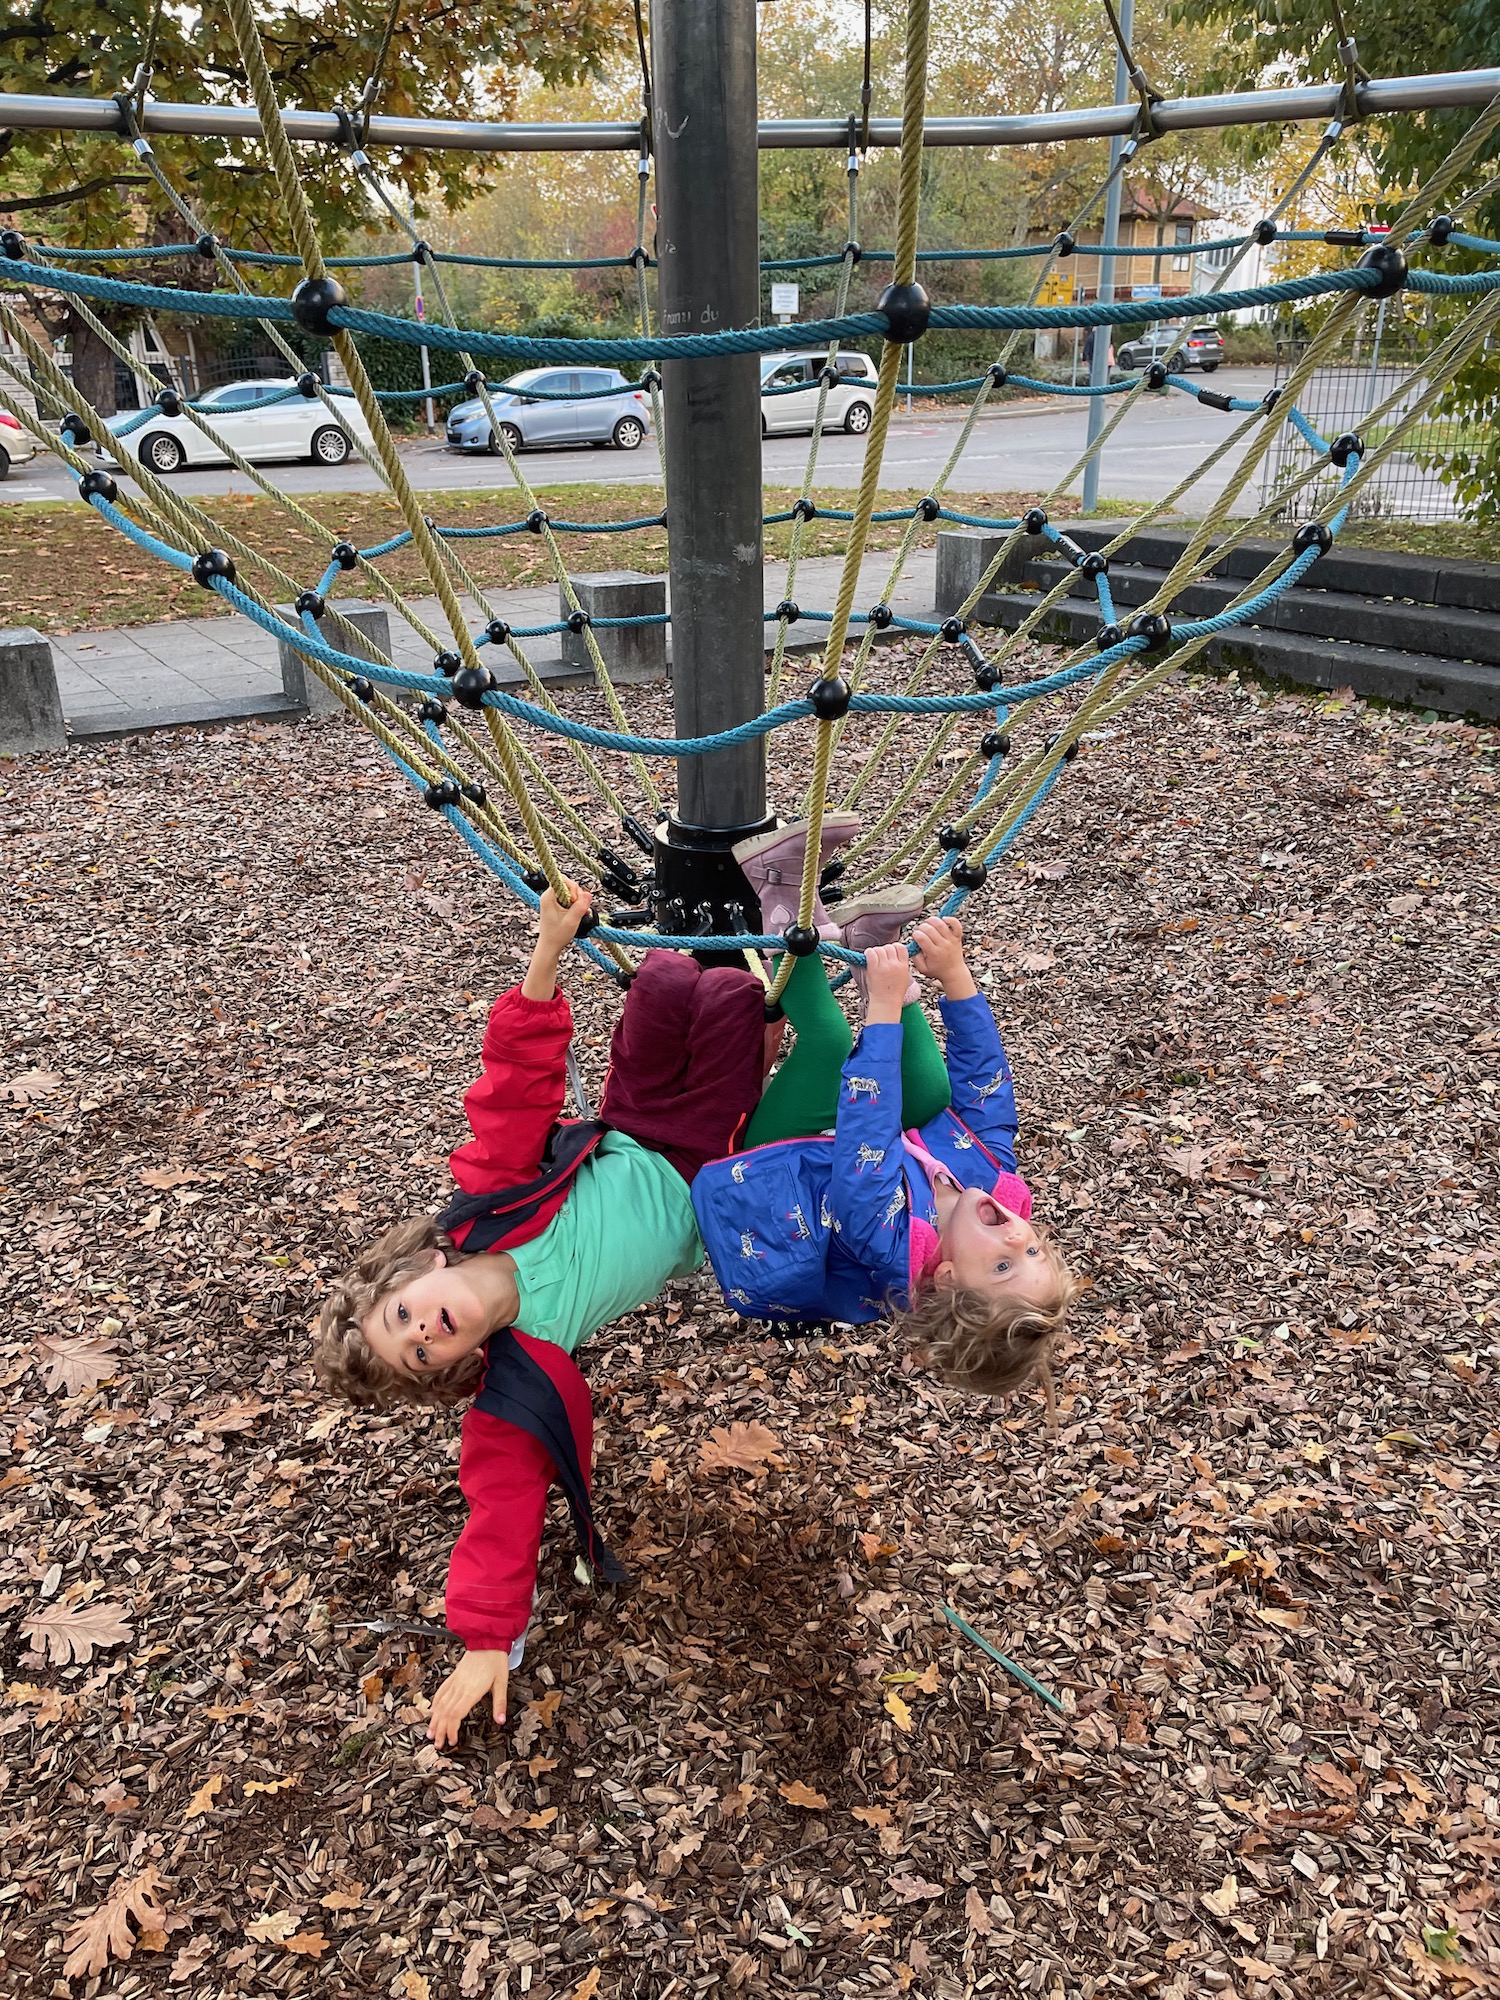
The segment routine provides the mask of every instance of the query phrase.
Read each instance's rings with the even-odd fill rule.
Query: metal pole
[[[381,116],[369,119],[366,146],[494,152],[632,150],[639,144],[640,126],[634,121],[508,123]],[[1136,110],[1133,102],[1024,116],[927,119],[923,147],[1058,144],[1079,139],[1130,135]],[[1154,118],[1162,131],[1332,119],[1342,109],[1343,84],[1321,84],[1163,101],[1154,106]],[[1361,82],[1358,88],[1360,108],[1367,115],[1486,105],[1500,90],[1500,67]],[[114,100],[0,92],[0,129],[49,129],[119,133],[119,108]],[[148,99],[139,118],[143,133],[254,139],[262,135],[257,112],[250,106],[177,103]],[[757,128],[760,149],[844,148],[848,137],[848,119],[766,120]],[[339,142],[342,128],[334,113],[289,109],[282,116],[293,141],[327,144]],[[896,147],[900,141],[900,119],[872,120],[867,143],[872,147]]]
[[[420,323],[425,323],[425,306],[420,263],[415,260],[412,264],[416,320]],[[424,343],[419,349],[423,387],[430,392],[431,380],[428,348]],[[425,419],[429,433],[434,427],[434,407],[432,398],[429,392],[425,400]]]
[[[1110,157],[1111,180],[1107,191],[1102,240],[1108,245],[1118,242],[1123,175],[1118,170],[1126,136],[1119,134],[1111,138]],[[1108,360],[1112,336],[1110,327],[1093,328],[1093,350],[1089,383],[1098,390],[1108,381]],[[1089,458],[1083,470],[1082,512],[1087,515],[1097,508],[1100,470],[1098,453]],[[1099,257],[1097,299],[1106,303],[1114,299],[1114,257]],[[1105,425],[1104,398],[1097,394],[1088,400],[1087,443],[1092,446]],[[1118,104],[1131,102],[1131,81],[1123,48],[1116,55],[1115,96]],[[1128,47],[1133,33],[1134,0],[1120,0],[1118,12],[1122,39]]]
[[[679,736],[707,735],[753,718],[764,706],[765,683],[759,362],[753,353],[664,365],[662,457],[667,499],[674,715]],[[759,324],[758,171],[756,137],[756,0],[658,0],[653,12],[659,328],[665,336],[729,331]],[[657,832],[657,903],[664,928],[688,934],[742,929],[748,888],[727,850],[732,841],[766,824],[764,743],[760,740],[678,763],[678,809]]]

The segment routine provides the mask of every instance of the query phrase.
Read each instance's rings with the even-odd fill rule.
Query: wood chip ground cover
[[[1049,1442],[1037,1402],[963,1403],[914,1372],[880,1326],[790,1342],[726,1317],[693,1280],[592,1344],[599,1512],[636,1581],[591,1595],[553,1518],[531,1643],[504,1732],[475,1721],[450,1756],[424,1745],[425,1706],[454,1649],[431,1630],[461,1509],[453,1416],[346,1414],[318,1393],[305,1356],[322,1284],[373,1230],[440,1197],[487,1003],[523,963],[527,924],[365,739],[343,722],[156,737],[7,767],[0,1190],[5,1264],[0,1989],[7,1995],[389,1995],[398,2000],[867,1994],[1468,1995],[1499,1985],[1494,1232],[1494,732],[1201,682],[1167,688],[1084,751],[1015,856],[971,908],[973,952],[1006,1032],[1023,1104],[1023,1167],[1091,1288],[1061,1374],[1061,1435]],[[596,1085],[618,995],[574,973],[581,1055]],[[1050,1712],[946,1623],[946,1604],[1061,1697]],[[796,802],[806,746],[777,738],[774,797]],[[741,1469],[712,1442],[761,1425],[775,1449]],[[669,726],[664,690],[629,691],[645,728]],[[581,798],[571,760],[549,748],[548,768]]]

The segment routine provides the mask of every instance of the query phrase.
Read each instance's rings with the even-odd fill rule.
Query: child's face
[[[942,1259],[935,1274],[937,1281],[959,1288],[1014,1296],[1047,1310],[1057,1301],[1057,1280],[1031,1223],[986,1193],[971,1187],[963,1189],[940,1233]]]
[[[368,1312],[361,1329],[372,1352],[393,1371],[419,1377],[452,1364],[482,1344],[491,1330],[492,1307],[466,1278],[466,1260],[451,1266],[442,1250],[434,1250],[431,1268],[387,1292]]]

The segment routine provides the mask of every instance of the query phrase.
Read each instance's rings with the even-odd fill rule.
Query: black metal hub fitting
[[[981,740],[980,749],[985,758],[1003,757],[1008,754],[1011,747],[1011,739],[1000,730],[990,730]]]
[[[418,719],[422,722],[440,726],[447,722],[447,709],[443,702],[435,697],[429,697],[423,699],[417,710]]]
[[[1329,447],[1329,457],[1332,464],[1341,469],[1347,467],[1350,458],[1357,456],[1362,459],[1365,454],[1365,446],[1362,437],[1358,433],[1346,432],[1337,437]]]
[[[1090,551],[1083,554],[1077,565],[1078,570],[1082,575],[1094,577],[1109,573],[1109,559],[1099,551]]]
[[[157,394],[154,401],[166,417],[175,418],[182,415],[182,402],[177,390],[165,386]]]
[[[486,627],[486,637],[489,643],[497,645],[504,645],[509,638],[511,628],[505,620],[497,618],[490,621]]]
[[[357,567],[358,561],[358,553],[354,545],[346,541],[340,541],[334,545],[330,552],[330,560],[337,562],[341,570],[347,572]]]
[[[793,924],[786,928],[780,935],[785,948],[794,958],[808,957],[817,951],[820,940],[818,932],[814,927]]]
[[[775,614],[778,620],[784,621],[789,624],[797,621],[800,616],[800,606],[793,600],[782,598],[775,607]]]
[[[459,653],[445,650],[438,653],[433,659],[432,670],[436,673],[450,678],[458,673],[462,667],[463,663]]]
[[[494,678],[489,669],[481,667],[475,668],[465,667],[454,676],[452,683],[453,698],[466,710],[477,711],[482,707],[485,694],[489,692],[494,684]]]
[[[428,784],[424,791],[425,802],[435,810],[457,805],[461,795],[458,783],[450,776]]]
[[[879,298],[877,308],[887,320],[886,339],[895,344],[908,345],[916,341],[927,329],[930,320],[931,304],[926,290],[915,282],[904,285],[893,285],[886,288]]]
[[[621,816],[621,827],[635,844],[649,857],[654,857],[656,850],[654,841],[651,833],[636,816],[627,813]],[[769,830],[767,828],[757,827],[753,831]]]
[[[1157,612],[1142,612],[1131,618],[1126,629],[1129,636],[1144,638],[1147,642],[1147,650],[1154,652],[1167,649],[1172,643],[1172,628],[1170,620],[1165,614]]]
[[[988,870],[985,862],[965,858],[953,864],[949,872],[949,879],[956,888],[972,891],[982,887],[987,878]]]
[[[200,552],[193,558],[192,569],[193,578],[201,587],[211,588],[215,579],[233,584],[236,578],[236,569],[232,558],[222,549],[210,548]]]
[[[299,394],[305,399],[311,401],[317,397],[321,384],[320,376],[308,369],[299,375],[296,385]]]
[[[1042,534],[1048,524],[1048,516],[1045,509],[1038,507],[1033,507],[1026,512],[1022,518],[1021,525],[1024,532],[1034,536]]]
[[[1365,295],[1376,298],[1386,298],[1394,295],[1405,287],[1408,276],[1408,261],[1403,249],[1395,243],[1383,242],[1370,247],[1358,260],[1355,268],[1374,270],[1380,275],[1380,283]]]
[[[809,687],[807,697],[812,704],[815,715],[820,721],[831,722],[842,719],[848,712],[852,696],[850,685],[841,675],[830,678],[818,678]]]
[[[959,643],[965,638],[967,630],[965,621],[957,616],[944,619],[940,628],[940,636],[949,643]]]
[[[87,501],[97,497],[109,502],[116,501],[118,490],[114,477],[101,469],[91,469],[82,476],[79,487],[80,495]]]
[[[315,621],[323,619],[326,609],[326,601],[319,592],[309,589],[300,593],[294,602],[294,608],[299,617],[311,613]]]
[[[1327,553],[1334,545],[1334,536],[1327,524],[1317,521],[1309,521],[1298,527],[1292,541],[1294,553],[1300,554],[1316,547],[1320,553]]]
[[[868,622],[878,630],[887,630],[893,621],[894,613],[888,604],[881,602],[873,606],[868,615]]]
[[[326,336],[334,331],[329,315],[333,310],[346,305],[347,295],[343,286],[335,279],[326,276],[318,279],[304,279],[294,290],[291,300],[295,321],[305,332]]]

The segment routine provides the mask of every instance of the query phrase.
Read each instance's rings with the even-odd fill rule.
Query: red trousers
[[[641,962],[611,1042],[610,1064],[599,1115],[602,1122],[665,1156],[689,1183],[707,1161],[726,1155],[760,1097],[764,1062],[764,988],[750,971],[730,967],[704,968],[686,954],[654,949]]]

